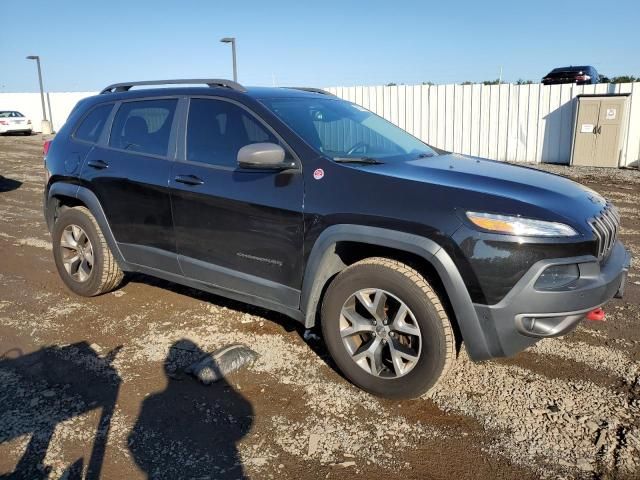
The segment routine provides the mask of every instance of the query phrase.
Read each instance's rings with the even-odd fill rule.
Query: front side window
[[[113,104],[105,104],[93,108],[88,115],[86,115],[76,130],[74,136],[78,139],[94,143],[98,141],[108,117],[113,107]]]
[[[156,100],[146,100],[126,102],[121,105],[116,114],[111,132],[109,146],[129,151],[163,156],[167,156],[170,135],[177,102],[177,99],[160,99]]]
[[[276,137],[269,131],[254,117],[242,108],[230,102],[212,99],[202,99],[196,98],[190,100],[187,131],[187,160],[214,165],[233,167],[237,166],[237,154],[240,148],[249,144],[266,142],[273,143],[279,143]]]
[[[430,156],[436,154],[429,146],[393,124],[369,111],[349,102],[336,99],[301,97],[303,98],[284,98],[262,99],[261,102],[271,110],[310,145],[331,158],[356,158],[365,157],[382,160],[405,159],[409,156]]]

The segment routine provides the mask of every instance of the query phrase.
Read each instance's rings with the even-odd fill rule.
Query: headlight
[[[556,265],[546,268],[538,278],[535,283],[535,288],[541,290],[549,290],[561,288],[569,285],[579,279],[580,276],[578,264],[567,264],[565,265]]]
[[[503,234],[522,236],[555,237],[568,237],[577,235],[577,232],[571,227],[561,223],[544,221],[520,217],[485,213],[471,212],[467,212],[466,215],[472,223],[481,228],[490,231]]]

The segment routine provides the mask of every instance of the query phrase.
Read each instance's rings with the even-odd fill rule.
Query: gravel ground
[[[527,478],[639,478],[640,470],[640,273],[635,266],[630,273],[626,297],[607,305],[607,322],[586,322],[565,338],[546,340],[513,358],[473,364],[462,349],[457,364],[444,382],[422,399],[401,402],[377,399],[354,388],[335,371],[320,340],[307,335],[295,322],[273,313],[141,275],[132,276],[119,290],[90,300],[74,296],[63,287],[52,262],[50,240],[41,214],[42,168],[42,136],[0,138],[0,258],[0,478],[146,478],[340,478],[346,475],[374,479]],[[575,169],[558,166],[535,166],[581,181],[614,201],[623,213],[622,239],[637,259],[640,255],[640,173],[630,170]],[[182,371],[201,354],[237,341],[246,344],[261,356],[253,365],[210,387],[201,386]]]

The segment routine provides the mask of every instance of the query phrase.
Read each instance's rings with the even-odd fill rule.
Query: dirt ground
[[[133,275],[115,292],[91,299],[77,297],[64,288],[56,273],[41,209],[43,180],[42,137],[0,137],[0,217],[0,478],[168,478],[335,479],[347,476],[374,479],[640,478],[640,270],[635,266],[629,274],[626,297],[607,304],[607,322],[586,322],[565,338],[546,340],[513,358],[474,364],[461,352],[454,370],[433,393],[413,401],[386,401],[364,394],[336,373],[321,342],[283,316],[145,276]],[[640,259],[640,174],[636,171],[609,171],[545,166],[549,170],[572,177],[613,200],[623,215],[622,241]],[[243,342],[261,355],[256,363],[216,385],[204,387],[182,372],[203,351],[210,351],[233,342]]]

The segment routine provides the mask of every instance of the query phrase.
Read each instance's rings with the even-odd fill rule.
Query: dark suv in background
[[[81,296],[98,295],[118,287],[124,272],[141,272],[281,312],[311,328],[321,323],[324,340],[338,367],[349,379],[367,391],[390,397],[413,397],[431,388],[453,363],[461,340],[474,361],[513,355],[542,338],[567,333],[591,311],[622,292],[630,257],[617,238],[621,218],[614,206],[593,191],[557,175],[482,159],[439,152],[364,108],[314,89],[248,88],[227,80],[187,80],[117,84],[79,103],[53,141],[45,146],[45,217],[52,235],[54,260],[64,284]],[[132,89],[133,85],[204,83],[208,86]]]
[[[555,68],[542,79],[542,84],[547,85],[564,84],[568,83],[580,85],[593,84],[598,84],[600,81],[600,76],[594,67],[590,66],[571,66],[567,67]]]

